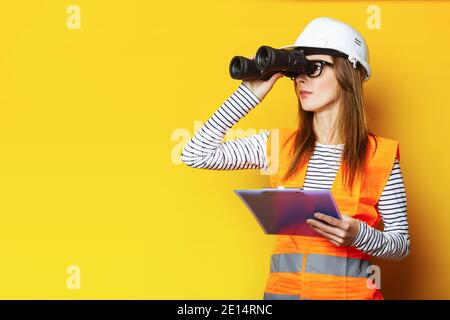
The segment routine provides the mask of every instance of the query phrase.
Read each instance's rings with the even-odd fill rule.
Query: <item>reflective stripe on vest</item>
[[[356,277],[369,277],[368,268],[370,264],[368,260],[353,258],[333,256],[317,254],[307,254],[304,272],[308,273],[323,274],[327,274],[339,276]],[[270,272],[302,272],[302,264],[303,254],[298,254],[292,253],[290,254],[272,254],[271,259]]]
[[[271,259],[270,272],[301,272],[302,268],[302,264],[303,254],[272,254]]]
[[[265,292],[264,295],[264,300],[300,300],[301,298],[301,297],[297,295],[281,294],[277,294]]]
[[[334,256],[330,256],[315,254],[309,254],[306,259],[305,273],[309,273],[328,274],[340,276],[355,277],[369,277],[367,272],[370,265],[369,261],[355,258],[340,257]]]

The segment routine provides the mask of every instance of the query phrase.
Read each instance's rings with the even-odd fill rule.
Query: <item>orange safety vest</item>
[[[341,247],[336,246],[324,237],[277,235],[277,242],[271,256],[270,270],[264,294],[264,299],[384,299],[380,291],[368,285],[369,276],[373,273],[368,270],[370,266],[369,255],[351,246]],[[371,151],[369,155],[367,166],[362,177],[358,175],[355,179],[352,194],[349,190],[344,190],[342,184],[342,162],[331,188],[331,192],[341,213],[366,222],[370,226],[375,227],[381,218],[376,205],[389,178],[395,159],[400,157],[398,141],[377,136],[377,147],[375,151],[375,140],[369,136]],[[296,173],[288,180],[281,182],[281,178],[288,169],[297,129],[282,129],[271,131],[267,143],[267,150],[269,167],[278,165],[278,170],[270,175],[270,182],[272,187],[280,186],[298,188],[303,186],[307,166],[306,162],[301,165]],[[276,131],[279,135],[279,140],[275,137]]]

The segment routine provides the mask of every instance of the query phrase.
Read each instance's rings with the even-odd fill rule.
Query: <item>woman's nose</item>
[[[302,83],[302,84],[306,83],[305,75],[301,73],[300,73],[295,77],[295,81],[298,83]]]

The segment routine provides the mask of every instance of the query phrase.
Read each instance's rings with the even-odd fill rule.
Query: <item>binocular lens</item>
[[[261,70],[258,69],[254,60],[246,58],[242,56],[235,56],[230,63],[229,70],[230,74],[233,79],[261,79]],[[262,77],[265,79],[267,77]]]
[[[256,62],[258,67],[263,70],[267,65],[269,61],[269,57],[270,53],[268,49],[267,51],[267,48],[263,46],[258,51],[256,55]]]
[[[242,64],[241,60],[237,57],[236,57],[232,60],[231,65],[230,72],[233,78],[239,75],[242,71]]]

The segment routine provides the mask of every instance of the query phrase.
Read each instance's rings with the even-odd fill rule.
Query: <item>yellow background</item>
[[[189,168],[179,161],[178,154],[193,133],[195,121],[206,121],[240,83],[228,77],[228,64],[233,55],[252,56],[260,45],[280,46],[291,44],[309,21],[319,16],[329,16],[345,21],[359,30],[368,42],[373,76],[364,86],[370,128],[380,135],[400,141],[401,163],[406,187],[411,238],[411,255],[403,262],[373,260],[382,266],[381,285],[385,298],[450,299],[450,205],[448,201],[449,163],[448,137],[450,60],[448,38],[450,27],[450,3],[446,1],[169,1],[81,1],[32,0],[3,2],[0,12],[0,298],[87,299],[93,298],[156,299],[262,299],[274,237],[264,235],[253,218],[234,193],[232,189],[265,187],[270,182],[257,170],[235,171],[210,171]],[[259,129],[297,126],[297,107],[290,79],[282,79],[262,103],[234,128]],[[67,6],[77,4],[81,10],[81,30],[67,29]],[[367,7],[374,4],[381,8],[381,30],[369,30]],[[81,268],[81,289],[71,291],[66,284],[70,264]]]

